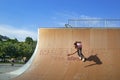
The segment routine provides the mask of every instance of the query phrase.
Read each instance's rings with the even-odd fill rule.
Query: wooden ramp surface
[[[93,28],[85,29],[79,28],[73,29],[75,28],[69,29],[64,28],[62,29],[56,29],[42,28],[40,29],[39,30],[39,35],[38,44],[39,44],[38,48],[37,53],[31,66],[21,75],[13,79],[14,80],[119,80],[120,78],[120,62],[119,64],[120,58],[120,29],[103,29]],[[79,60],[78,55],[76,54],[69,56],[67,56],[67,54],[72,53],[76,51],[73,44],[76,41],[82,41],[83,47],[83,54],[86,56],[87,60],[86,62],[81,62],[83,61]]]

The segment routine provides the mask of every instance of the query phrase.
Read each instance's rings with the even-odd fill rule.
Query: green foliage
[[[26,37],[25,42],[20,42],[16,39],[10,39],[6,38],[8,39],[4,41],[3,42],[1,37],[0,42],[0,57],[5,63],[6,59],[6,58],[10,58],[21,59],[24,57],[28,58],[26,59],[30,59],[30,58],[32,55],[36,46],[36,42],[38,41],[32,41],[34,40],[30,37]]]
[[[5,41],[9,39],[7,36],[4,36],[0,35],[0,41]]]
[[[33,39],[30,37],[26,37],[25,42],[25,43],[32,44],[33,43]]]

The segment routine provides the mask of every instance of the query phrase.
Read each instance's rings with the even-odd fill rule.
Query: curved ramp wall
[[[15,78],[12,79],[15,80],[119,80],[120,78],[120,66],[119,62],[120,58],[120,29],[114,29],[96,28],[64,28],[60,29],[58,28],[54,29],[44,28],[40,28],[39,31],[39,36],[38,47],[34,58],[31,66],[22,74]],[[76,51],[74,48],[73,43],[76,41],[82,41],[83,47],[82,53],[86,56],[87,60],[86,62],[82,62],[81,59],[80,61],[77,54],[76,54],[69,56],[67,56],[67,54],[72,53]]]

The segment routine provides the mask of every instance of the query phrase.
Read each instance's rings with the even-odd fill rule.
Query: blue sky
[[[120,0],[0,0],[0,34],[5,35],[11,38],[16,38],[21,41],[22,41],[28,36],[32,37],[35,40],[37,40],[37,32],[38,28],[43,27],[64,27],[64,25],[69,21],[67,21],[68,19],[83,18],[120,18]]]

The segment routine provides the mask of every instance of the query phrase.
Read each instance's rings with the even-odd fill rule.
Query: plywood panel
[[[95,29],[84,29],[80,28],[74,29],[76,28],[68,29],[64,28],[62,29],[40,29],[39,32],[40,33],[39,37],[39,49],[35,58],[31,66],[30,67],[26,72],[14,79],[12,80],[119,80],[120,78],[120,70],[119,72],[120,66],[119,62],[120,58],[120,42],[119,44],[120,39],[119,35],[120,33],[120,29]],[[73,44],[76,41],[82,41],[83,47],[83,52],[88,60],[85,62],[80,61],[77,54],[73,55],[68,57],[67,55],[68,53],[72,53],[75,50]],[[115,44],[110,44],[113,43]]]
[[[108,48],[120,48],[120,30],[118,29],[108,29]]]
[[[107,47],[107,37],[108,39],[107,35],[107,31],[109,30],[105,29],[91,29],[90,32],[90,41],[91,43],[90,44],[91,48],[96,49],[103,49]]]

